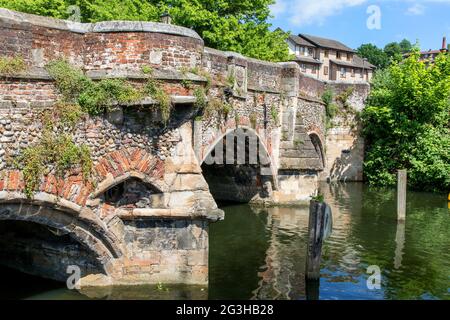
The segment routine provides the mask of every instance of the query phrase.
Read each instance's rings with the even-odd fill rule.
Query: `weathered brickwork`
[[[270,63],[247,58],[232,52],[224,52],[204,47],[203,40],[192,30],[172,25],[147,22],[105,22],[93,24],[83,24],[23,14],[0,9],[0,56],[19,56],[24,58],[28,70],[12,75],[0,75],[0,222],[19,221],[39,224],[71,236],[77,242],[63,241],[43,262],[36,254],[46,248],[46,242],[54,242],[53,233],[33,234],[32,250],[20,254],[20,262],[36,261],[36,274],[47,268],[57,268],[58,255],[66,258],[53,277],[62,281],[64,267],[70,262],[82,264],[84,284],[107,285],[165,282],[172,283],[206,284],[208,271],[208,224],[223,218],[223,212],[217,208],[214,197],[226,200],[283,203],[309,199],[320,178],[326,178],[334,160],[326,151],[327,143],[333,143],[325,127],[325,107],[320,98],[327,86],[334,86],[340,92],[346,88],[304,77],[295,63]],[[156,101],[151,97],[125,105],[116,105],[107,113],[96,116],[85,116],[74,129],[73,138],[75,143],[89,145],[93,166],[92,178],[84,180],[78,168],[58,176],[50,167],[31,198],[25,195],[23,173],[17,170],[13,160],[42,137],[41,113],[61,98],[52,79],[45,69],[45,65],[58,58],[65,58],[95,81],[108,78],[126,79],[134,88],[141,88],[149,77],[161,81],[164,92],[169,95],[172,103],[171,118],[164,124]],[[219,142],[233,140],[238,131],[246,137],[242,145],[231,145],[245,155],[243,164],[211,165],[204,160],[214,153]],[[209,106],[219,101],[211,114],[198,107],[198,88],[207,91]],[[363,105],[366,91],[358,87],[348,100],[359,110]],[[19,242],[31,231],[20,223],[11,225]],[[257,163],[250,163],[250,141],[257,141]],[[79,244],[84,248],[77,260],[73,253]],[[10,246],[0,253],[17,251],[17,247]],[[151,74],[143,73],[143,66],[151,67]],[[9,243],[12,239],[0,237],[0,243]],[[20,269],[27,272],[34,272],[28,267]],[[43,276],[52,277],[47,271]]]

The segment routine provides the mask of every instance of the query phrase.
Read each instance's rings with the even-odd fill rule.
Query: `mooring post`
[[[327,206],[325,202],[320,202],[314,200],[310,200],[309,217],[308,244],[307,249],[306,274],[306,280],[320,280],[320,269],[321,257],[322,245],[324,237],[325,221],[325,212]]]
[[[397,215],[398,221],[405,221],[406,217],[406,198],[407,176],[407,170],[398,170],[397,196]]]

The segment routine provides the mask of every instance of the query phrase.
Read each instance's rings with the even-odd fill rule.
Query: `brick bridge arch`
[[[74,203],[51,194],[43,192],[37,193],[33,199],[26,198],[25,194],[19,191],[11,191],[13,192],[2,191],[0,194],[0,221],[5,222],[22,222],[36,224],[51,230],[60,237],[65,234],[86,249],[95,261],[81,262],[84,258],[68,263],[80,266],[82,271],[82,277],[92,272],[108,275],[112,274],[113,268],[114,260],[122,257],[123,253],[118,240],[108,229],[106,225],[89,209],[78,206]],[[48,270],[49,274],[39,274],[57,280],[65,280],[65,270],[60,269],[56,270]],[[32,259],[40,262],[36,263],[50,264],[49,261],[44,262],[43,256],[47,256],[48,253],[40,252],[34,255]],[[94,271],[92,270],[84,270],[87,264],[93,264],[100,267]],[[67,261],[67,257],[62,251],[55,255],[59,259]],[[66,264],[61,263],[62,267],[67,267]]]

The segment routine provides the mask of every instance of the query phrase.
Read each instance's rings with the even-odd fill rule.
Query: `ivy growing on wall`
[[[149,79],[144,88],[144,93],[151,96],[152,98],[156,100],[158,104],[160,109],[163,122],[167,123],[170,117],[171,112],[172,108],[172,103],[169,95],[165,92],[161,83],[153,79]]]
[[[44,110],[41,114],[41,121],[43,129],[41,138],[37,143],[25,149],[15,160],[16,167],[22,171],[24,178],[24,191],[27,197],[32,197],[32,195],[39,185],[41,177],[53,171],[58,177],[63,177],[66,172],[73,170],[80,170],[84,179],[87,180],[91,177],[92,163],[89,147],[84,144],[77,146],[73,140],[72,134],[83,113],[79,105],[59,102],[51,109]]]
[[[26,70],[26,66],[25,62],[23,58],[19,56],[14,56],[16,57],[0,57],[0,74],[7,75],[17,74]]]
[[[25,193],[29,198],[37,188],[43,175],[53,172],[58,176],[62,176],[70,170],[80,170],[85,180],[90,178],[92,167],[92,162],[88,145],[76,145],[73,139],[73,133],[77,124],[85,114],[98,115],[108,111],[114,104],[125,104],[138,101],[149,95],[157,101],[162,113],[163,122],[167,123],[171,110],[171,101],[169,96],[164,90],[161,84],[150,78],[142,90],[135,88],[125,80],[117,79],[106,79],[98,81],[94,81],[89,78],[79,69],[71,65],[65,60],[60,59],[49,63],[46,69],[55,82],[57,88],[61,95],[61,100],[51,109],[43,110],[41,120],[43,130],[40,140],[35,144],[25,149],[15,160],[15,165],[23,172],[25,185]],[[10,72],[18,69],[21,65],[20,60],[10,60],[6,63],[1,61],[0,66],[9,65],[0,69]]]

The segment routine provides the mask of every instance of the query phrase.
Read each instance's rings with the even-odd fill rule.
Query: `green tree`
[[[413,47],[413,46],[409,40],[405,39],[403,39],[399,44],[399,46],[402,54],[403,53],[407,53],[411,51]]]
[[[364,166],[366,177],[371,184],[380,185],[395,185],[396,180],[395,176],[397,169],[408,169],[408,182],[411,187],[422,190],[448,190],[450,186],[450,135],[449,131],[450,113],[450,55],[442,54],[436,58],[435,63],[429,66],[419,60],[419,51],[415,48],[411,55],[400,63],[394,63],[386,70],[375,75],[372,88],[367,107],[363,111],[362,117],[367,145],[366,156]]]
[[[389,59],[385,52],[381,49],[374,45],[369,43],[370,44],[362,44],[357,50],[357,54],[363,58],[367,58],[369,62],[377,67],[378,70],[383,69],[387,67],[389,63]]]
[[[194,29],[204,40],[206,45],[217,49],[235,51],[251,57],[273,61],[286,61],[290,58],[286,41],[288,34],[279,30],[270,31],[271,25],[267,22],[270,15],[269,5],[273,4],[275,0],[243,0],[239,1],[221,0],[123,0],[56,0],[52,1],[46,0],[0,0],[0,6],[14,10],[60,18],[68,18],[72,15],[67,10],[70,5],[76,5],[80,8],[81,22],[93,22],[109,20],[129,20],[158,21],[161,14],[167,12],[174,18],[172,23]]]
[[[384,51],[385,53],[391,61],[400,61],[402,58],[402,50],[398,42],[392,42],[390,43],[389,43],[384,47]]]

